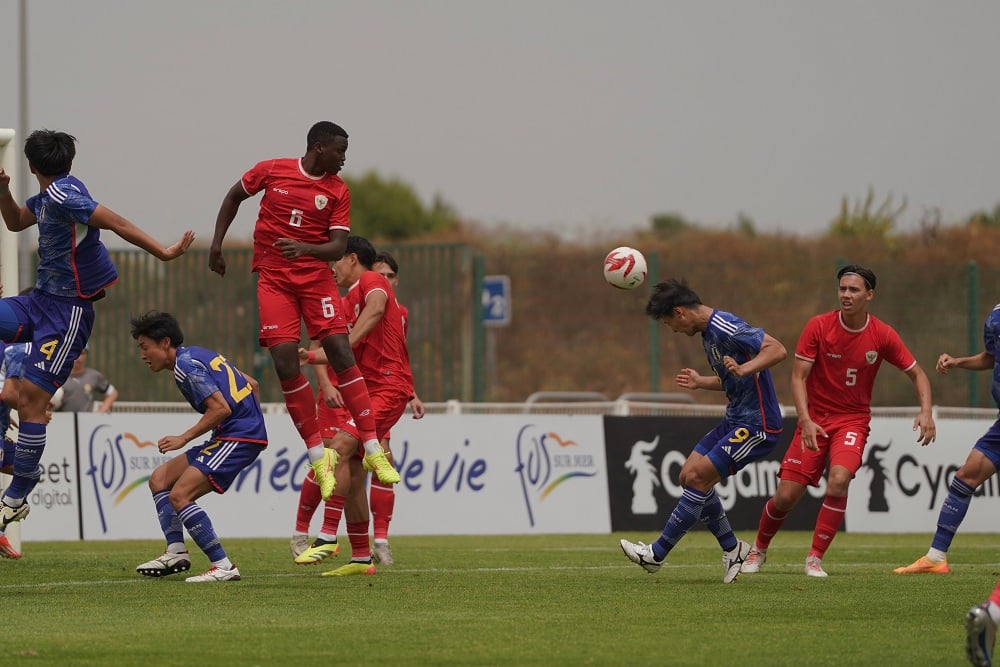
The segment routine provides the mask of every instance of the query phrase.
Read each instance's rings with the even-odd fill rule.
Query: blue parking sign
[[[511,292],[509,276],[504,275],[483,276],[482,302],[483,306],[483,326],[493,327],[508,326],[511,320]]]

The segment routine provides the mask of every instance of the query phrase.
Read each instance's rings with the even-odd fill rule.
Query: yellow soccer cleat
[[[337,576],[360,575],[372,575],[376,574],[376,566],[371,562],[361,562],[353,561],[331,571],[323,572],[321,576]]]
[[[366,454],[363,459],[363,466],[366,471],[373,472],[382,484],[397,484],[401,479],[399,474],[389,461],[382,449],[377,452],[372,454]]]
[[[339,545],[337,541],[327,541],[317,538],[310,547],[295,558],[295,563],[301,565],[306,565],[317,564],[328,557],[333,556],[337,556],[339,552]]]
[[[334,472],[339,456],[335,450],[326,447],[322,458],[311,463],[315,478],[320,487],[321,493],[321,497],[324,501],[329,499],[332,495],[335,489],[336,483]]]
[[[936,562],[930,560],[927,556],[924,556],[908,566],[900,567],[893,570],[895,574],[946,574],[950,573],[950,569],[946,561]]]

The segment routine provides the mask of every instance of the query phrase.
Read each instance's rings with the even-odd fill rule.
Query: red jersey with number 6
[[[809,320],[802,332],[795,350],[796,358],[813,362],[806,384],[809,409],[814,420],[822,414],[870,414],[871,395],[876,375],[884,360],[906,372],[916,364],[916,360],[893,328],[869,314],[866,324],[858,330],[849,329],[844,324],[839,310],[815,316]]]
[[[340,177],[334,174],[315,176],[308,174],[302,167],[300,158],[280,158],[260,162],[244,174],[241,181],[244,189],[251,196],[263,191],[259,214],[254,230],[254,252],[252,270],[257,271],[261,268],[286,268],[293,263],[299,267],[311,264],[326,266],[327,262],[311,256],[303,256],[292,260],[286,259],[273,244],[280,238],[288,238],[310,244],[328,243],[331,229],[350,230],[350,197],[348,187]]]

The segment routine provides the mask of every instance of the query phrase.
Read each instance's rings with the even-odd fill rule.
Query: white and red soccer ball
[[[647,273],[647,261],[641,252],[631,247],[623,246],[610,251],[604,261],[604,276],[607,282],[615,287],[623,289],[633,289],[639,286],[645,281]]]

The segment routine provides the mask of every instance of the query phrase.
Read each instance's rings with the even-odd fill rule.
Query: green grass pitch
[[[761,574],[743,575],[732,585],[722,584],[721,551],[708,533],[700,529],[685,537],[658,574],[648,574],[625,559],[618,546],[618,538],[653,540],[653,534],[528,536],[397,537],[392,540],[397,565],[380,568],[376,576],[320,577],[320,573],[348,561],[349,549],[317,566],[294,566],[285,540],[224,540],[225,547],[244,575],[241,582],[186,584],[183,574],[154,580],[136,575],[134,566],[161,553],[163,544],[147,541],[26,543],[21,561],[0,560],[0,597],[5,621],[0,636],[0,665],[218,665],[581,665],[651,664],[656,665],[964,665],[964,611],[988,597],[1000,574],[1000,542],[995,535],[959,534],[951,551],[952,575],[899,576],[891,571],[925,553],[931,535],[839,534],[824,562],[829,579],[806,578],[801,571],[811,535],[803,532],[780,533]],[[192,574],[208,569],[203,553],[193,553]]]

